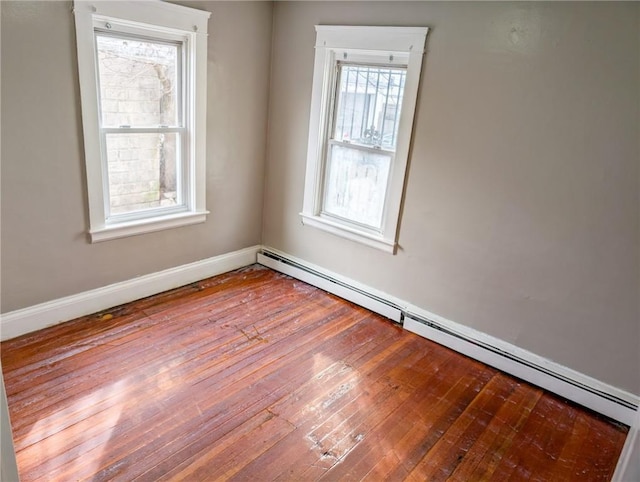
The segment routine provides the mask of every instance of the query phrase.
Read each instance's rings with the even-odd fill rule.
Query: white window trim
[[[211,13],[155,0],[134,2],[74,0],[74,7],[85,154],[90,224],[89,232],[92,243],[203,222],[208,214],[206,208],[206,120],[207,24]],[[106,217],[106,181],[101,151],[97,72],[94,33],[94,21],[114,19],[121,23],[158,28],[186,39],[189,44],[189,56],[187,60],[190,70],[191,84],[187,89],[189,97],[186,102],[193,107],[189,113],[189,156],[182,161],[188,163],[189,188],[186,201],[187,210],[177,213],[164,213],[128,220],[109,222]]]
[[[411,135],[427,33],[427,27],[388,27],[332,26],[317,25],[309,134],[303,208],[301,215],[304,224],[395,254],[397,247],[398,225],[411,139]],[[345,54],[350,58],[385,58],[387,64],[402,63],[406,65],[407,73],[395,154],[390,170],[381,233],[360,228],[356,225],[322,215],[323,176],[326,159],[326,147],[329,133],[332,93],[335,83],[335,66],[337,61],[343,59]]]

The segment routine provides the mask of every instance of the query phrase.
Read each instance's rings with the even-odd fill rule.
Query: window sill
[[[317,228],[336,235],[386,252],[391,254],[395,254],[397,245],[394,241],[387,239],[380,235],[374,235],[323,217],[300,213],[303,224]]]
[[[208,211],[200,211],[196,212],[190,212],[168,215],[164,216],[109,225],[90,230],[91,242],[93,243],[158,231],[168,229],[205,222]]]

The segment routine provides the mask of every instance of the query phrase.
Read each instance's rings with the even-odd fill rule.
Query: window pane
[[[109,199],[111,214],[128,213],[153,208],[178,205],[181,201],[178,191],[177,170],[179,155],[179,135],[175,133],[106,134],[106,144],[108,165]]]
[[[126,38],[121,38],[97,34],[98,72],[100,91],[100,103],[103,126],[118,127],[123,125],[141,127],[165,125],[178,125],[180,94],[178,74],[179,68],[179,45]]]
[[[391,159],[390,155],[366,152],[361,150],[335,145],[331,145],[328,158],[325,185],[324,212],[378,229],[381,228],[384,203]]]
[[[365,145],[379,146],[389,150],[395,150],[402,101],[406,77],[406,69],[346,64],[339,64],[339,89],[337,97],[333,138],[340,141],[347,141]]]

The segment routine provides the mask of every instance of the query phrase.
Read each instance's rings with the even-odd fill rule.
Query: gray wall
[[[209,24],[208,79],[207,208],[211,213],[204,224],[94,244],[87,241],[88,216],[74,22],[70,2],[2,2],[2,50],[1,243],[2,313],[250,246],[260,243],[270,59],[272,4],[265,2],[181,2],[213,13]]]
[[[640,394],[639,221],[639,87],[640,3],[381,3],[277,2],[275,8],[263,243],[389,293],[449,319],[487,333],[633,393]],[[314,48],[314,24],[431,26],[415,122],[414,139],[399,238],[400,250],[396,257],[302,225],[298,214],[302,206]]]

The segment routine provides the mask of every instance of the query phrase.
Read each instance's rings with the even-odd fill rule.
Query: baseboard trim
[[[515,376],[627,425],[632,424],[640,403],[640,397],[602,382],[509,343],[443,318],[404,301],[275,249],[263,247],[257,258],[259,263],[318,287],[398,322],[402,322],[405,329]]]
[[[261,247],[257,245],[251,247],[172,268],[106,286],[0,315],[0,337],[2,341],[17,337],[31,332],[145,297],[256,263],[256,257]]]

